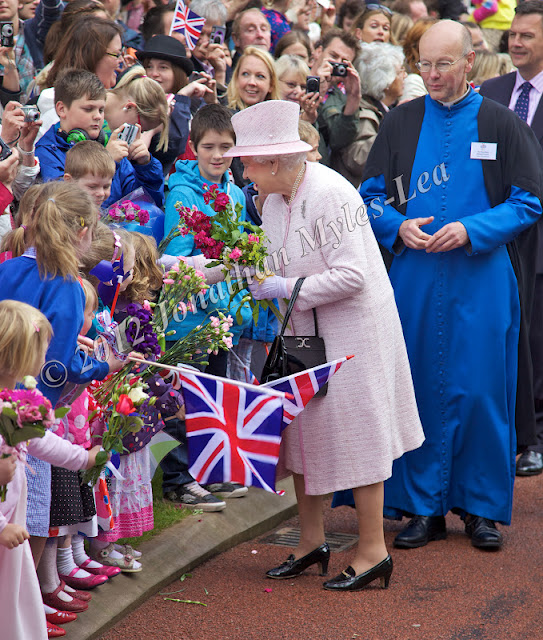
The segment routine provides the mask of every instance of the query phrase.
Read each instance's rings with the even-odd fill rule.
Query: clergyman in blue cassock
[[[444,517],[451,510],[465,517],[468,536],[468,516],[482,527],[479,538],[472,536],[474,546],[498,548],[503,540],[493,523],[510,524],[515,470],[515,414],[523,297],[529,305],[528,285],[535,260],[531,229],[541,214],[543,155],[533,132],[513,112],[477,94],[460,74],[459,97],[449,102],[426,96],[394,108],[384,120],[369,157],[361,191],[376,238],[392,257],[389,273],[403,327],[425,439],[423,445],[395,461],[391,478],[385,484],[385,515],[392,517],[415,516],[404,545],[400,533],[395,545],[409,549],[446,536]],[[431,236],[450,223],[461,222],[467,234],[467,244],[451,250],[433,252],[407,247],[400,235],[400,227],[408,219],[434,217],[420,229]],[[453,55],[435,58],[423,79],[441,76],[434,68],[439,62],[453,62]],[[335,495],[334,505],[351,503],[345,492]],[[463,28],[459,25],[449,28],[454,34]],[[439,27],[445,36],[448,20]],[[470,57],[464,53],[464,64],[467,69]]]

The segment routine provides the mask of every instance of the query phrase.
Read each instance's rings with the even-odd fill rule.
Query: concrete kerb
[[[202,514],[188,517],[141,546],[143,571],[135,574],[122,574],[114,578],[108,583],[94,590],[88,612],[80,613],[77,620],[66,627],[70,640],[95,640],[133,610],[170,583],[206,560],[243,542],[265,533],[297,513],[297,509],[292,478],[277,483],[277,488],[285,491],[285,495],[279,496],[254,488],[243,498],[227,500],[227,507],[223,512]]]

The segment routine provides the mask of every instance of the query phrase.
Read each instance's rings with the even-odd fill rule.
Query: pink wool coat
[[[318,163],[307,163],[305,175],[291,206],[278,194],[270,195],[264,204],[262,226],[269,240],[269,254],[276,253],[277,261],[269,263],[277,274],[290,278],[305,277],[291,320],[292,335],[314,335],[312,307],[316,308],[320,335],[324,338],[328,361],[354,354],[355,358],[346,362],[330,381],[327,397],[313,399],[299,416],[283,433],[280,467],[305,476],[306,492],[313,496],[384,481],[391,475],[393,460],[422,444],[424,437],[418,414],[404,340],[392,289],[360,195],[341,175]]]

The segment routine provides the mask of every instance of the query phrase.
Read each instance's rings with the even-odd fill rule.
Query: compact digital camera
[[[331,75],[333,76],[344,77],[347,75],[348,66],[344,63],[332,62],[330,62],[332,69]]]
[[[225,40],[226,31],[224,27],[218,26],[213,26],[210,36],[210,42],[213,44],[223,44]]]
[[[0,46],[10,48],[14,46],[14,28],[12,22],[0,22]]]
[[[125,123],[123,130],[118,134],[118,139],[121,140],[126,141],[129,147],[133,143],[137,136],[138,131],[138,127],[133,124],[129,124]]]
[[[40,111],[36,107],[32,105],[26,105],[21,107],[24,113],[24,121],[30,123],[38,121],[40,119],[41,115]]]
[[[320,76],[307,76],[306,85],[306,93],[320,93]]]

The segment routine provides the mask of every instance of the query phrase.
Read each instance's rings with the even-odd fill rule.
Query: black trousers
[[[543,454],[543,274],[537,274],[535,282],[535,292],[533,305],[532,320],[530,330],[530,347],[532,356],[534,387],[534,395],[536,419],[536,435],[537,441],[535,445],[530,445],[528,449]]]

